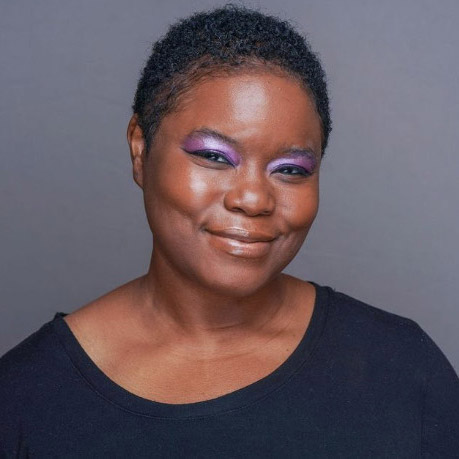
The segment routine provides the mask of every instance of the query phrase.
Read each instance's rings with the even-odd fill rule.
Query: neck
[[[183,342],[187,347],[194,346],[202,352],[203,347],[211,352],[226,347],[234,349],[238,343],[246,342],[254,337],[271,337],[286,327],[284,306],[289,304],[291,297],[290,283],[292,278],[284,274],[280,274],[258,290],[246,296],[237,297],[222,293],[198,283],[167,263],[166,258],[153,251],[148,273],[139,280],[139,288],[143,310],[143,319],[145,326],[152,330],[162,330],[161,334],[173,337],[176,343]]]

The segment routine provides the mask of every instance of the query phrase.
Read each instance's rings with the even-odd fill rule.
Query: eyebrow
[[[191,136],[200,134],[212,137],[236,147],[240,144],[238,141],[218,131],[205,127],[191,131]],[[280,150],[281,155],[286,156],[292,158],[304,156],[310,157],[313,156],[316,160],[319,156],[314,150],[307,148],[292,147],[288,147]]]

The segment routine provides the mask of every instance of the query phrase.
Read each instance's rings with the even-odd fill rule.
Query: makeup
[[[240,165],[241,157],[234,146],[235,141],[218,132],[205,128],[195,131],[185,138],[182,147],[186,152],[190,153],[203,151],[220,154],[230,163],[234,166]],[[276,159],[269,163],[268,172],[274,172],[278,169],[289,166],[303,168],[307,175],[311,174],[316,168],[317,161],[313,152],[306,149],[293,148],[285,152],[283,157]],[[289,174],[292,175],[305,175],[303,174]]]
[[[302,168],[308,173],[306,174],[311,174],[315,170],[317,162],[314,154],[307,150],[292,150],[283,157],[275,160],[270,163],[268,167],[268,171],[271,172],[275,171],[277,169],[281,169],[287,166],[294,166]]]
[[[216,249],[234,257],[247,258],[252,258],[256,259],[268,255],[274,242],[272,241],[245,242],[230,238],[221,236],[207,232],[206,231],[206,236],[212,246]]]
[[[202,130],[194,131],[191,135],[187,136],[183,144],[182,148],[189,153],[200,151],[205,151],[219,153],[229,162],[234,166],[238,165],[241,159],[240,156],[232,146],[229,139],[224,139],[222,135],[212,131],[204,129],[206,130]]]

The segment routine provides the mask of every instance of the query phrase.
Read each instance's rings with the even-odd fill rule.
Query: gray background
[[[459,80],[459,1],[375,0],[287,0],[244,3],[250,6],[262,6],[262,10],[292,20],[320,54],[328,75],[333,108],[334,130],[321,174],[321,209],[302,251],[285,271],[336,288],[373,305],[416,320],[434,339],[455,367],[459,370],[459,315],[456,288],[459,283],[459,214],[457,204],[459,192]],[[2,1],[0,11],[0,65],[2,165],[0,175],[1,209],[1,265],[0,355],[61,311],[69,312],[123,283],[147,272],[152,239],[144,215],[141,191],[132,180],[125,132],[136,82],[152,41],[164,33],[169,24],[193,11],[222,4],[216,1],[119,1],[86,0]]]

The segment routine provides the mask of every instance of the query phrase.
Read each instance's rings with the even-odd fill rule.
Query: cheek
[[[279,229],[282,234],[276,247],[273,259],[276,266],[276,271],[282,271],[294,258],[301,248],[318,212],[319,197],[318,188],[314,183],[301,189],[295,188],[287,192],[284,187],[282,195],[282,200],[278,202],[278,220],[280,223]]]
[[[193,226],[200,223],[204,212],[215,199],[218,183],[202,171],[191,167],[184,161],[177,162],[172,160],[151,168],[152,172],[148,177],[147,184],[145,188],[145,205],[148,219],[153,232],[160,231],[161,227],[174,228],[176,232],[187,232]]]
[[[306,235],[317,215],[319,203],[319,195],[317,186],[311,186],[299,193],[298,192],[286,194],[284,196],[280,210],[283,214],[283,221],[286,227],[285,230],[287,234],[290,233],[302,234]]]

